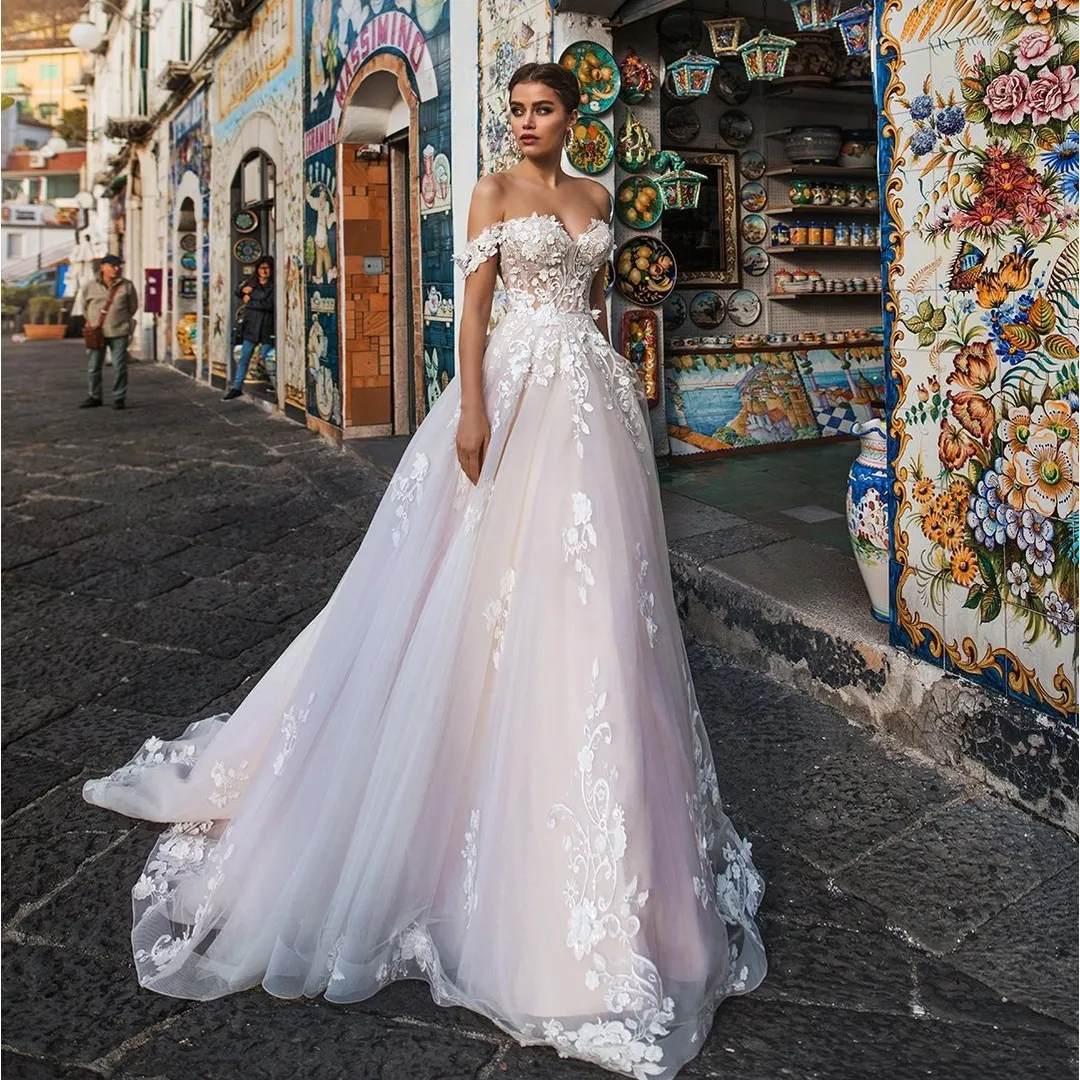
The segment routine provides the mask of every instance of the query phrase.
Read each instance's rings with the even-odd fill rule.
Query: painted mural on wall
[[[894,472],[894,642],[1076,724],[1078,509],[1077,278],[1080,261],[1078,230],[1078,50],[1074,2],[983,0],[976,5],[949,0],[919,5],[902,2],[881,15],[882,76],[887,77],[882,145],[891,154],[886,183],[885,225],[894,229],[888,276],[887,311],[892,364],[890,454]]]
[[[419,141],[425,168],[414,212],[420,215],[422,293],[426,296],[432,289],[449,300],[452,320],[452,283],[450,207],[450,145],[449,8],[444,0],[305,0],[304,129],[305,174],[309,178],[336,175],[339,120],[357,76],[371,58],[388,52],[403,58],[418,101]],[[337,276],[337,247],[329,223],[334,212],[328,204],[317,210],[310,200],[335,197],[323,179],[323,194],[308,192],[305,246],[315,248],[307,269],[306,300],[308,382],[316,391],[308,400],[309,412],[337,425],[341,425],[341,371],[336,287],[326,288]],[[453,374],[453,322],[424,320],[422,333],[425,358],[424,397],[417,411],[435,399]],[[325,251],[319,246],[324,229],[331,239]]]
[[[219,168],[236,168],[244,151],[262,148],[258,124],[271,124],[279,147],[272,153],[275,176],[275,271],[281,294],[281,324],[276,329],[276,379],[284,384],[285,404],[306,409],[305,363],[306,333],[303,316],[303,276],[300,264],[304,249],[304,192],[302,131],[304,90],[297,31],[302,15],[300,0],[268,0],[254,15],[250,29],[236,36],[219,57],[215,71],[215,160]],[[213,245],[210,272],[210,354],[212,374],[224,376],[231,343],[234,273],[231,243]],[[232,237],[231,192],[232,176],[218,175],[211,203],[211,231],[215,237]]]

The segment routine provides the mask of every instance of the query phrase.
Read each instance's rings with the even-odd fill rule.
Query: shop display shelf
[[[780,100],[797,95],[798,101],[809,101],[826,104],[853,105],[863,99],[867,108],[874,110],[874,104],[870,82],[841,84],[803,81],[803,77],[796,77],[790,80],[781,79],[770,82],[765,86],[763,95],[765,100]]]
[[[786,293],[771,292],[766,294],[767,299],[776,301],[787,302],[826,299],[844,299],[865,298],[869,297],[880,298],[883,293],[879,290],[868,290],[866,291],[820,292]]]
[[[880,246],[857,245],[818,245],[789,245],[771,246],[764,249],[771,254],[776,253],[784,254],[789,253],[814,253],[837,254],[880,253]]]
[[[794,341],[782,343],[763,343],[755,345],[727,345],[701,344],[693,346],[682,346],[676,347],[665,344],[665,354],[680,355],[691,354],[788,352],[799,351],[807,349],[836,348],[844,347],[848,348],[882,346],[884,339],[871,337],[852,341],[834,342],[812,342]]]
[[[771,216],[782,216],[802,214],[810,216],[819,213],[844,215],[845,214],[852,214],[876,217],[880,215],[879,207],[827,205],[822,206],[812,205],[785,205],[773,209],[767,208],[764,212]]]
[[[860,180],[877,179],[877,171],[875,167],[865,168],[848,168],[836,166],[789,164],[768,169],[765,174],[766,177],[780,177],[799,176],[809,178],[822,178]],[[785,129],[775,137],[782,137],[791,129]]]

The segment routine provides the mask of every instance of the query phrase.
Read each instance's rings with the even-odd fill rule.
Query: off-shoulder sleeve
[[[458,253],[453,256],[454,261],[467,278],[484,262],[498,254],[499,246],[501,239],[501,228],[502,222],[497,222],[483,230]]]

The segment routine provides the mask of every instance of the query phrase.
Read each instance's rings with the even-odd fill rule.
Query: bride
[[[326,606],[231,714],[195,722],[176,740],[149,739],[128,766],[84,786],[86,800],[133,817],[169,823],[133,889],[133,954],[142,986],[177,998],[210,999],[260,984],[277,997],[323,994],[333,1002],[357,1002],[398,978],[423,978],[437,1002],[470,1007],[516,1038],[635,1077],[670,1077],[700,1049],[721,999],[756,988],[767,969],[755,915],[763,887],[748,850],[725,815],[674,607],[647,414],[634,371],[609,345],[602,279],[612,243],[608,195],[598,183],[562,173],[559,157],[580,93],[573,75],[554,64],[527,64],[510,81],[511,125],[523,157],[518,166],[476,184],[466,249],[456,258],[466,277],[458,373],[417,432],[353,561]],[[497,274],[509,298],[505,317],[485,340]]]

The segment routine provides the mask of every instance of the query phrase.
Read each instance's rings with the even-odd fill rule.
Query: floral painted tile
[[[1078,641],[1075,606],[1051,593],[1048,606],[1038,611],[1008,602],[1005,607],[1006,638],[1010,655],[1008,689],[1010,696],[1028,704],[1037,706],[1049,704],[1054,711],[1075,723],[1077,717],[1076,676],[1078,660]]]
[[[898,644],[916,653],[923,659],[939,666],[943,664],[942,634],[944,625],[944,591],[931,575],[924,574],[910,567],[901,574],[896,593],[896,628],[902,635]]]

